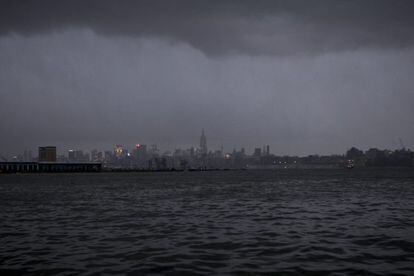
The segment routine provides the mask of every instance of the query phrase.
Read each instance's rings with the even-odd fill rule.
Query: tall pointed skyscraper
[[[204,128],[202,131],[202,133],[200,139],[200,153],[203,155],[207,154],[207,142],[206,137],[204,132]]]

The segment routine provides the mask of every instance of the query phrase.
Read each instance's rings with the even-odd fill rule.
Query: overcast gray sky
[[[0,7],[0,153],[7,155],[44,145],[57,145],[61,152],[70,148],[93,149],[111,149],[114,144],[123,144],[130,148],[136,143],[157,144],[163,149],[197,145],[201,129],[205,129],[210,148],[219,148],[222,143],[227,150],[243,147],[250,151],[256,146],[270,145],[274,154],[342,153],[350,146],[392,148],[399,147],[398,138],[402,138],[407,147],[414,147],[414,1],[331,1],[73,1],[1,1]]]

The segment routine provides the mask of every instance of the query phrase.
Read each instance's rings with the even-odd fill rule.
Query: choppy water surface
[[[283,274],[363,274],[367,275],[414,274],[414,170],[358,170],[310,170],[214,172],[63,174],[37,175],[0,175],[0,273],[69,275],[114,273],[139,274],[256,274],[277,272]]]

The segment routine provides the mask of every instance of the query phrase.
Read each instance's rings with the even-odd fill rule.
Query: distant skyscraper
[[[94,149],[93,151],[92,149],[90,156],[90,160],[93,162],[102,162],[103,158],[102,152],[97,150],[98,149]]]
[[[32,151],[30,150],[24,150],[23,159],[23,161],[28,162],[32,161]]]
[[[75,151],[71,149],[69,150],[68,151],[68,161],[72,162],[76,161],[75,155]]]
[[[254,150],[254,154],[253,155],[257,157],[260,157],[262,155],[261,148],[255,148]]]
[[[153,155],[158,155],[159,151],[157,145],[158,144],[152,144],[150,148],[150,153]]]
[[[136,144],[136,146],[134,150],[133,151],[133,156],[138,160],[144,160],[146,158],[147,154],[147,146],[143,144]]]
[[[56,162],[56,147],[50,146],[46,146],[48,147],[39,147],[39,162]]]
[[[203,155],[207,154],[207,142],[206,137],[204,132],[204,128],[202,131],[202,133],[200,139],[200,153]]]
[[[90,159],[88,154],[83,154],[85,153],[81,150],[75,150],[72,149],[68,150],[68,161],[71,162],[88,162],[89,160]]]

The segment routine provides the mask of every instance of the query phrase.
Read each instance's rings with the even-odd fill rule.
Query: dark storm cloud
[[[327,51],[352,50],[362,48],[398,48],[411,46],[414,42],[414,1],[409,0],[391,1],[373,0],[327,1],[297,1],[291,0],[257,1],[160,1],[156,0],[138,1],[107,1],[103,0],[67,1],[14,1],[1,1],[0,8],[0,34],[5,35],[15,32],[27,35],[70,28],[90,28],[99,33],[107,35],[148,36],[157,36],[185,42],[210,55],[221,55],[229,53],[266,54],[316,54]]]

